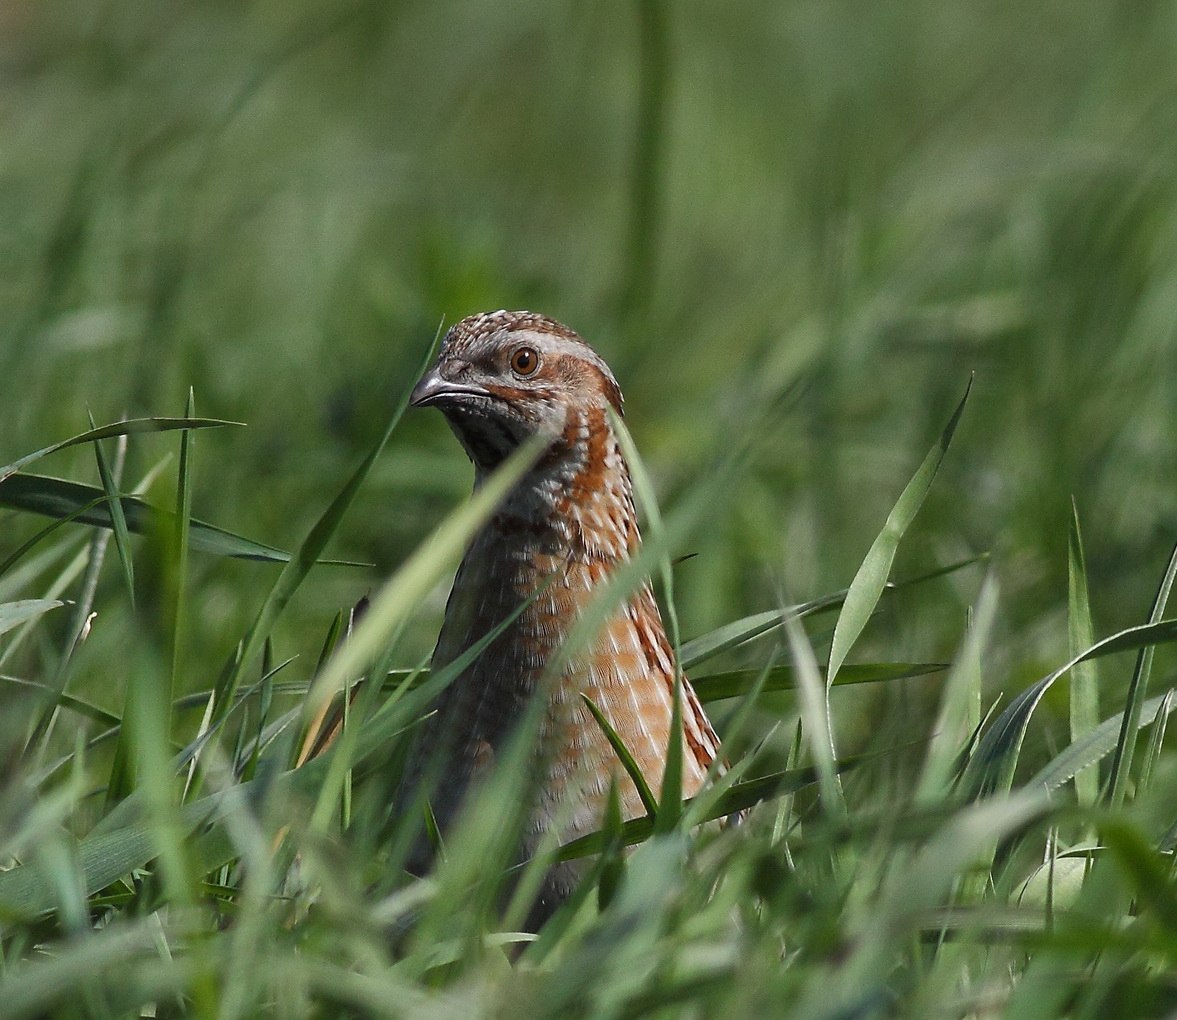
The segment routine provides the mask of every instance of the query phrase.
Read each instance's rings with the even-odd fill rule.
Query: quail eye
[[[539,356],[533,348],[524,346],[515,350],[511,356],[510,367],[515,374],[521,377],[527,377],[533,375],[539,366]]]

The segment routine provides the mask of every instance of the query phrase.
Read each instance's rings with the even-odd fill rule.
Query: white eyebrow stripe
[[[511,335],[525,341],[528,336],[535,337],[534,343],[541,347],[543,352],[552,353],[558,356],[566,355],[587,361],[599,370],[616,387],[617,382],[610,368],[595,350],[586,343],[554,335],[540,330],[531,329],[511,330]]]

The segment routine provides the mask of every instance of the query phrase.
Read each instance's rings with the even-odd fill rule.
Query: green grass
[[[838,753],[829,698],[835,684],[888,675],[884,664],[842,664],[887,592],[889,564],[926,495],[966,405],[962,404],[901,496],[847,592],[729,624],[683,648],[701,687],[741,706],[728,725],[728,747],[738,747],[768,687],[798,691],[797,739],[781,771],[763,739],[736,757],[726,779],[683,812],[650,801],[651,814],[565,848],[562,857],[598,854],[574,900],[535,938],[515,932],[544,859],[520,871],[510,859],[527,780],[528,728],[446,845],[437,871],[426,881],[406,876],[403,856],[420,826],[418,811],[388,802],[400,750],[432,696],[460,670],[389,672],[419,606],[532,453],[525,451],[441,525],[379,592],[355,629],[330,625],[319,666],[278,690],[274,678],[298,664],[272,662],[271,630],[342,520],[401,415],[329,505],[282,571],[215,686],[196,698],[169,699],[167,652],[180,643],[191,592],[174,601],[140,600],[138,640],[126,651],[123,711],[109,716],[68,693],[73,644],[35,676],[6,675],[9,778],[2,803],[7,870],[0,873],[6,1016],[133,1016],[140,1010],[207,1016],[397,1015],[448,1008],[495,1015],[519,1000],[535,1015],[635,1015],[691,1006],[724,1015],[780,1009],[797,1016],[970,1014],[998,1003],[1011,1012],[1098,1014],[1127,995],[1147,1014],[1172,1005],[1177,906],[1172,873],[1174,771],[1162,748],[1173,692],[1146,700],[1153,647],[1177,639],[1177,622],[1164,614],[1177,554],[1164,574],[1150,622],[1102,639],[983,721],[981,668],[996,603],[992,580],[945,683],[934,728],[908,730],[906,742],[858,756]],[[1029,780],[1014,781],[1026,733],[1047,690],[1078,662],[1139,649],[1127,707],[1083,731]],[[179,433],[178,514],[149,534],[140,562],[183,592],[194,433],[183,418],[158,424]],[[366,682],[329,754],[306,761],[301,753],[327,699],[364,676]],[[62,602],[46,597],[0,606],[9,656],[35,664],[22,650]],[[656,527],[633,574],[664,554],[710,492],[702,484],[695,498]],[[722,673],[724,688],[711,684],[708,665],[739,640],[756,647],[764,668]],[[830,668],[822,674],[801,623],[837,609]],[[1082,806],[1066,790],[1110,758],[1106,788]],[[696,828],[697,824],[747,808],[740,826]],[[105,520],[134,557],[123,513]],[[199,727],[177,720],[192,701],[205,706]],[[107,549],[100,531],[82,553],[94,564]],[[794,666],[787,675],[773,668],[786,638]],[[76,542],[51,531],[40,557]],[[33,576],[52,595],[68,577]],[[926,667],[898,664],[891,684]],[[1071,598],[1072,615],[1086,613],[1086,599]],[[126,563],[127,584],[148,586]]]
[[[242,5],[23,5],[1,15],[0,461],[18,469],[0,487],[0,1017],[415,1015],[1164,1016],[1177,1008],[1176,768],[1165,726],[1172,709],[1177,289],[1177,25],[1168,4],[1049,4],[1009,11],[937,4],[548,5],[313,3]],[[684,663],[727,741],[733,772],[697,804],[606,831],[569,852],[599,851],[578,901],[531,942],[514,934],[538,874],[507,859],[525,749],[508,761],[428,882],[402,873],[418,814],[388,809],[401,746],[447,675],[426,669],[454,560],[485,507],[468,505],[469,468],[436,414],[398,413],[441,321],[497,306],[536,308],[575,325],[615,367],[644,469],[649,569],[676,613]],[[300,751],[323,698],[366,676],[335,752],[302,765]],[[738,806],[750,809],[740,827],[689,826]],[[373,609],[351,629],[347,612],[366,594]],[[955,433],[944,428],[973,377]]]

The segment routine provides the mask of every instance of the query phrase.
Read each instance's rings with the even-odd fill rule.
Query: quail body
[[[475,487],[529,436],[542,435],[544,452],[473,540],[457,572],[433,658],[434,669],[445,666],[526,603],[521,613],[442,694],[406,772],[419,778],[432,755],[441,755],[441,773],[431,791],[431,807],[443,834],[466,796],[493,764],[533,697],[543,699],[535,766],[538,771],[522,853],[529,854],[555,825],[563,842],[599,828],[610,784],[617,782],[624,818],[645,813],[638,792],[580,695],[591,698],[632,753],[653,791],[658,792],[670,738],[675,668],[659,609],[647,582],[610,612],[593,638],[564,658],[558,653],[583,612],[614,571],[637,553],[640,543],[630,475],[609,415],[622,413],[622,394],[607,364],[576,332],[550,318],[524,311],[498,311],[469,317],[449,329],[435,365],[414,388],[411,403],[440,409],[475,466]],[[683,681],[684,796],[698,792],[720,743],[688,682]],[[566,864],[551,871],[532,921],[540,921],[566,897],[578,873]]]

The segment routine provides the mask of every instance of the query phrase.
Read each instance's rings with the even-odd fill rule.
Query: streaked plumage
[[[475,465],[475,487],[526,437],[539,432],[550,441],[543,455],[473,541],[457,573],[433,659],[434,668],[443,667],[534,595],[536,601],[445,691],[408,773],[419,776],[425,759],[443,745],[444,769],[431,804],[444,833],[470,786],[494,760],[579,615],[614,569],[637,552],[640,542],[629,473],[607,411],[622,412],[622,395],[608,366],[573,330],[534,313],[500,311],[469,317],[448,331],[435,366],[414,389],[412,404],[440,408]],[[626,818],[643,814],[638,792],[579,696],[583,692],[599,707],[632,752],[653,790],[659,790],[671,722],[674,663],[656,602],[647,583],[611,614],[594,640],[544,686],[545,704],[537,760],[541,771],[525,852],[560,818],[564,841],[599,828],[610,780],[616,775]],[[684,683],[684,794],[695,794],[720,744],[689,685]],[[567,892],[575,873],[566,867],[552,872],[538,917],[551,910]]]

